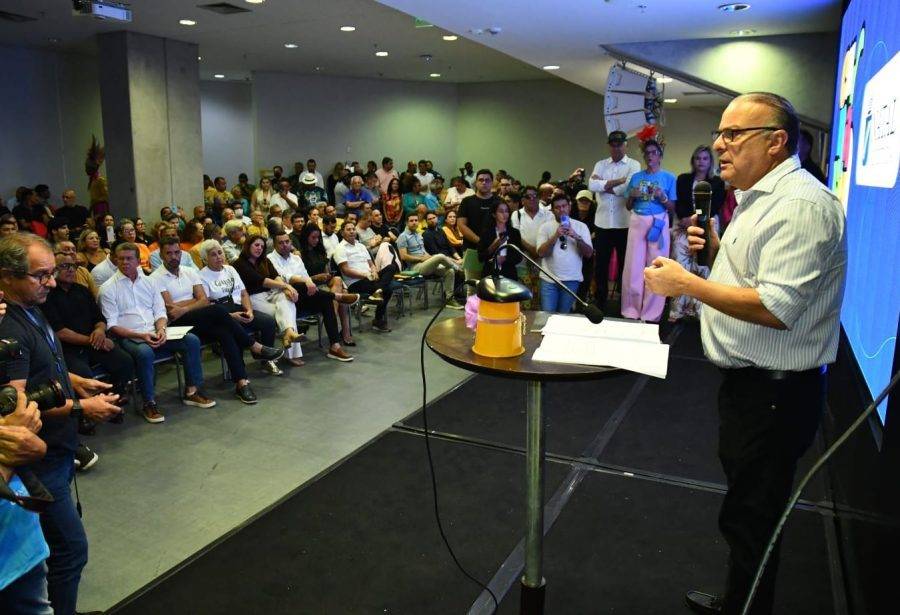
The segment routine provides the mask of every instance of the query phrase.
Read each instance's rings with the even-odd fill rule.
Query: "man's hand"
[[[112,350],[114,348],[115,344],[111,339],[107,338],[106,337],[101,348],[104,351],[108,352]]]
[[[286,295],[290,301],[296,303],[299,298],[299,294],[296,289],[291,286],[289,286],[284,289],[285,296]]]
[[[122,413],[122,409],[114,403],[119,399],[119,394],[100,394],[80,400],[84,417],[96,422],[104,422]]]
[[[14,466],[25,465],[39,460],[46,454],[46,444],[35,433],[24,427],[16,425],[0,425],[0,466]]]
[[[28,402],[24,392],[18,390],[17,397],[17,404],[15,410],[7,416],[0,418],[0,425],[23,427],[33,433],[37,433],[40,429],[42,424],[36,402]]]
[[[70,373],[70,380],[75,391],[80,397],[87,397],[111,389],[113,385],[94,379],[84,378]]]
[[[305,284],[307,293],[307,296],[311,296],[315,294],[318,290],[317,286],[311,280],[307,280]]]
[[[168,308],[168,312],[170,321],[177,320],[181,316],[187,313],[188,309],[185,307],[176,305],[172,305],[172,306]]]
[[[688,286],[694,276],[673,260],[660,256],[655,259],[651,265],[644,270],[644,277],[647,287],[655,294],[672,297],[686,294]]]
[[[104,331],[100,329],[94,329],[90,336],[90,346],[96,350],[99,350],[104,347],[107,338]]]
[[[246,312],[233,312],[229,315],[240,323],[245,324],[249,323],[250,321]]]
[[[689,250],[693,253],[701,251],[706,244],[706,237],[705,239],[706,230],[701,227],[697,226],[697,216],[695,213],[690,220],[690,224],[687,229],[688,243]],[[710,220],[709,226],[710,253],[710,262],[715,258],[720,246],[720,239]]]

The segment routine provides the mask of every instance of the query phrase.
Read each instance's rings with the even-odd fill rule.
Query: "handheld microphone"
[[[562,215],[560,218],[560,226],[567,228],[569,227],[569,220],[570,220],[568,215]],[[567,236],[563,235],[559,237],[560,245],[560,249],[565,250],[567,249]]]
[[[697,217],[697,225],[704,229],[704,237],[706,242],[702,250],[697,253],[697,264],[705,267],[709,265],[710,233],[709,225],[711,209],[711,185],[705,181],[698,181],[693,189],[693,200]]]

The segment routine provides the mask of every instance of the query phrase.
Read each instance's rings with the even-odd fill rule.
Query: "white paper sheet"
[[[166,336],[167,340],[178,340],[183,338],[193,327],[191,326],[168,326],[166,329]]]
[[[543,335],[554,334],[609,338],[647,342],[656,344],[660,343],[658,324],[609,320],[605,320],[598,324],[593,324],[584,315],[567,315],[555,314],[550,316],[542,331]]]

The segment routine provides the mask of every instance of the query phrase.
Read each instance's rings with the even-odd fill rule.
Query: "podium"
[[[472,372],[526,381],[526,451],[525,552],[524,573],[521,579],[520,614],[525,615],[543,614],[546,585],[542,569],[544,517],[543,513],[545,446],[545,433],[543,419],[542,399],[545,382],[575,381],[596,379],[619,372],[617,368],[537,362],[532,360],[533,353],[541,344],[541,334],[530,332],[536,318],[544,312],[525,312],[528,328],[523,338],[525,351],[521,356],[506,358],[490,358],[473,353],[474,332],[466,327],[464,316],[448,319],[433,325],[426,338],[426,343],[430,349],[448,363]]]

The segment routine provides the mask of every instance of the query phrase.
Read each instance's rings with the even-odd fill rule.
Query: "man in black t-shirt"
[[[75,237],[83,230],[90,213],[86,207],[77,204],[77,199],[75,191],[71,189],[67,189],[62,193],[63,206],[56,211],[55,217],[65,220],[70,232],[70,236]]]
[[[482,266],[478,258],[477,247],[480,239],[480,235],[491,223],[491,209],[495,202],[499,202],[499,198],[492,193],[493,173],[488,169],[481,169],[476,173],[475,186],[475,194],[464,198],[459,206],[457,222],[458,228],[463,235],[465,252],[463,265],[466,280],[481,278]]]

